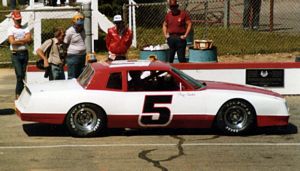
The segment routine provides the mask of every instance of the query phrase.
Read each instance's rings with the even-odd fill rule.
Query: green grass
[[[270,32],[260,31],[246,31],[240,28],[235,28],[225,29],[221,27],[210,27],[206,33],[203,27],[198,26],[194,28],[194,39],[204,39],[202,38],[213,40],[213,45],[217,47],[219,55],[228,54],[244,54],[267,53],[283,52],[300,51],[300,34],[294,34]],[[148,29],[144,28],[140,28],[137,30],[139,49],[147,45],[152,44],[161,44],[165,43],[165,42],[161,28]],[[207,34],[204,36],[202,35]]]
[[[214,44],[218,49],[218,54],[255,54],[259,53],[263,54],[266,53],[285,52],[300,51],[300,33],[294,35],[286,33],[267,32],[259,31],[245,31],[239,28],[224,29],[216,28],[210,28],[208,38],[214,40]],[[201,37],[201,30],[195,30],[195,37]]]

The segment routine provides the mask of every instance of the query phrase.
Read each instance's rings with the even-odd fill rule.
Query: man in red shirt
[[[111,28],[108,29],[108,32],[106,38],[106,46],[109,52],[109,56],[108,59],[109,61],[118,60],[125,60],[127,52],[130,47],[132,43],[132,39],[133,35],[131,30],[127,27],[125,25],[122,19],[121,15],[115,15],[113,19],[115,26]]]
[[[182,10],[177,9],[179,6],[176,0],[170,0],[169,2],[170,12],[167,13],[163,25],[163,32],[169,46],[170,50],[169,62],[173,64],[175,54],[177,51],[177,54],[179,62],[186,62],[185,53],[186,47],[187,41],[186,43],[186,38],[191,30],[192,24],[191,20],[187,12]]]

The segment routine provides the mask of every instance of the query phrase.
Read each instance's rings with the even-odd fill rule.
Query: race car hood
[[[31,84],[25,86],[28,87],[28,88],[32,93],[41,92],[60,91],[70,90],[83,89],[79,84],[76,79],[72,79],[70,80],[58,80],[41,83]]]
[[[274,96],[283,98],[284,97],[277,93],[266,89],[253,86],[247,86],[238,84],[228,83],[220,82],[208,81],[204,81],[205,84],[207,89],[216,89],[231,90],[240,91],[251,92],[264,94]]]

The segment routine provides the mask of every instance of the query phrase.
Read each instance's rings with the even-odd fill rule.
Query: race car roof
[[[135,69],[140,68],[138,69],[144,68],[151,69],[149,68],[156,69],[163,69],[167,70],[171,67],[167,64],[160,61],[141,60],[118,60],[110,63],[102,62],[97,63],[93,63],[93,67],[97,70],[98,69],[117,69],[115,68],[124,69]]]
[[[118,61],[113,61],[109,66],[110,68],[117,67],[130,67],[141,66],[148,67],[151,63],[151,61],[149,60],[116,60]]]

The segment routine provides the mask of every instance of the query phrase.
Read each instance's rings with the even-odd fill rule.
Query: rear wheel
[[[67,127],[70,132],[73,136],[85,137],[94,136],[105,129],[106,127],[106,116],[102,109],[92,104],[80,104],[75,106],[71,109],[67,115],[66,122]]]
[[[234,135],[238,135],[243,134],[249,131],[254,125],[256,120],[256,116],[255,111],[251,104],[243,100],[239,99],[235,99],[227,102],[221,107],[217,115],[217,120],[216,118],[217,126],[220,130],[222,130],[225,134]]]

